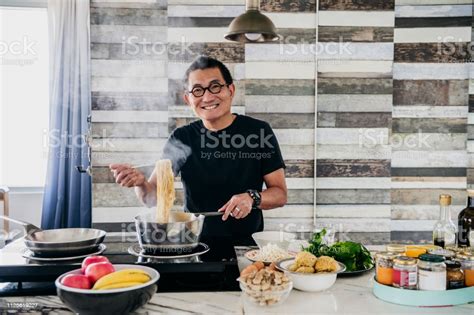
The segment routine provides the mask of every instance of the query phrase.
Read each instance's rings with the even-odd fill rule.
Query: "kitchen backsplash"
[[[91,0],[91,28],[93,147],[93,224],[108,230],[128,228],[123,222],[131,222],[137,213],[145,211],[131,190],[115,185],[107,165],[116,161],[135,165],[154,164],[169,133],[175,128],[195,119],[192,112],[182,101],[180,81],[189,63],[199,54],[208,54],[225,62],[235,79],[237,91],[233,111],[268,121],[277,134],[287,166],[288,205],[283,208],[264,212],[266,229],[286,227],[309,229],[315,217],[318,225],[331,225],[347,234],[341,236],[374,244],[400,240],[428,240],[438,212],[438,195],[443,192],[453,195],[454,216],[464,207],[467,184],[474,184],[474,177],[470,171],[471,144],[469,131],[473,129],[468,120],[470,71],[468,50],[471,39],[472,10],[470,1],[451,0],[349,1],[320,0],[318,13],[315,1],[261,0],[261,8],[275,23],[284,44],[243,44],[226,41],[223,37],[231,20],[245,11],[244,0],[99,1]],[[178,205],[182,204],[183,194],[178,181]],[[314,214],[314,199],[318,205]]]

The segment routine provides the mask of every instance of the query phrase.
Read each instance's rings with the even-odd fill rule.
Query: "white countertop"
[[[189,314],[193,313],[212,314],[336,314],[445,314],[453,315],[460,314],[474,314],[474,303],[459,306],[427,308],[402,306],[385,302],[376,298],[372,292],[374,271],[356,277],[346,278],[338,278],[334,286],[327,291],[318,293],[303,292],[296,290],[292,290],[288,299],[281,304],[269,307],[262,307],[251,304],[241,296],[241,292],[203,292],[181,293],[156,293],[147,305],[138,310],[133,314]],[[0,297],[0,313],[7,308],[7,303],[29,304],[30,308],[43,310],[34,313],[31,309],[27,314],[72,314],[60,300],[57,296],[36,296],[32,297]],[[248,247],[236,247],[239,270],[252,263],[242,256]],[[15,304],[10,304],[9,309],[20,309]],[[374,251],[380,248],[369,248]],[[10,314],[19,314],[14,311]]]
[[[157,293],[146,306],[136,311],[135,314],[188,314],[192,313],[215,314],[313,314],[446,314],[454,315],[459,314],[474,314],[474,304],[449,307],[426,308],[402,306],[388,303],[377,299],[372,293],[373,271],[365,275],[353,278],[339,278],[335,285],[327,291],[319,293],[310,293],[293,290],[288,298],[283,304],[269,307],[261,307],[252,305],[243,299],[240,292],[215,292],[193,293]],[[5,302],[38,303],[51,310],[51,314],[68,314],[57,296],[39,296],[37,297],[22,297],[0,298],[0,305],[4,306]]]
[[[350,278],[338,278],[334,286],[327,291],[318,293],[311,293],[292,290],[287,300],[280,305],[265,307],[256,306],[243,299],[240,292],[205,292],[183,293],[156,293],[148,304],[136,311],[135,314],[188,314],[192,313],[213,314],[335,314],[445,314],[453,315],[458,314],[474,314],[474,304],[446,307],[427,308],[403,306],[389,303],[377,299],[372,292],[374,271],[359,276]],[[42,306],[43,314],[70,314],[57,296],[39,296],[35,297],[18,297],[0,298],[0,307],[5,307],[5,302],[36,303]],[[239,268],[243,268],[251,262],[241,256],[242,250],[237,250],[239,258]]]

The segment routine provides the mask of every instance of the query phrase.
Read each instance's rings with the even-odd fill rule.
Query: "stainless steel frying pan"
[[[53,257],[68,256],[72,256],[79,255],[94,251],[103,241],[106,235],[106,232],[102,230],[85,228],[67,228],[61,229],[43,230],[32,224],[0,215],[0,218],[22,225],[25,231],[24,241],[27,248],[31,250],[36,255]]]

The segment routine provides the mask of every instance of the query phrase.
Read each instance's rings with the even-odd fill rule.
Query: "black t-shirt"
[[[185,210],[192,212],[207,212],[216,211],[224,205],[233,195],[243,193],[248,189],[262,190],[264,180],[263,176],[285,166],[277,140],[269,124],[263,121],[246,116],[234,114],[235,118],[231,125],[216,132],[207,130],[201,120],[193,122],[187,125],[174,130],[165,145],[162,158],[172,160],[174,172],[176,176],[180,173],[185,195],[184,206]],[[216,217],[206,217],[203,234],[241,236],[246,236],[263,229],[263,217],[260,209],[253,209],[247,217],[238,220],[231,217],[226,221],[222,221],[220,216]]]

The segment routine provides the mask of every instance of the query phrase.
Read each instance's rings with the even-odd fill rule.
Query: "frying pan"
[[[70,228],[43,230],[32,224],[0,215],[0,218],[22,225],[25,231],[24,241],[27,248],[31,250],[35,255],[42,256],[55,257],[74,256],[93,252],[104,240],[106,232],[102,230],[85,228]]]

